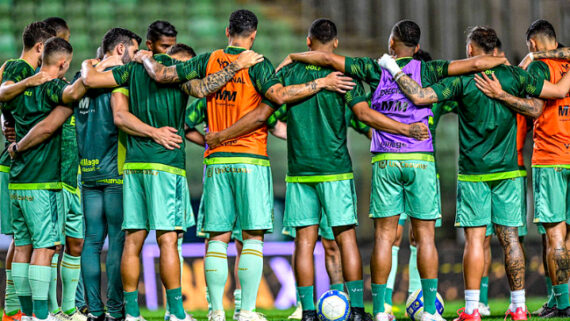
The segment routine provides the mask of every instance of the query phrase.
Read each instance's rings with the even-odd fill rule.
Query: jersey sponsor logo
[[[564,145],[566,149],[570,149],[570,144],[566,144],[566,142]]]
[[[234,91],[223,90],[221,91],[216,92],[215,97],[216,100],[222,100],[235,102],[237,94],[237,93],[238,92]]]
[[[561,117],[565,117],[569,116],[569,112],[570,106],[559,106],[558,110],[559,112],[559,116]]]
[[[387,167],[403,168],[407,168],[420,169],[424,170],[428,168],[428,165],[423,163],[418,163],[405,161],[389,160],[383,160],[378,162],[378,164],[379,168],[384,169]]]
[[[223,167],[216,167],[212,168],[212,167],[207,168],[206,173],[207,177],[211,177],[215,174],[226,174],[235,173],[242,174],[240,173],[247,174],[248,174],[252,171],[248,168],[238,168],[229,166],[225,166]]]
[[[380,107],[381,112],[382,111],[391,111],[406,112],[409,106],[408,102],[404,101],[383,101]]]
[[[407,144],[402,142],[398,142],[388,141],[386,142],[382,142],[381,145],[382,146],[389,148],[401,149],[402,148],[407,146]]]
[[[33,94],[34,93],[30,90],[26,90],[24,93],[25,96],[32,96]]]
[[[308,65],[304,68],[307,70],[316,71],[320,71],[321,69],[321,67],[319,66],[312,65]]]

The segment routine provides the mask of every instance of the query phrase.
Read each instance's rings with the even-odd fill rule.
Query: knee
[[[83,239],[73,238],[67,238],[65,252],[70,255],[73,256],[80,256],[83,248],[84,241]]]
[[[322,242],[324,250],[325,250],[325,255],[328,257],[336,257],[340,255],[340,253],[339,249],[334,240],[323,240]]]

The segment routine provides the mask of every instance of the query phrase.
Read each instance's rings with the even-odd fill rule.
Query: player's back
[[[256,89],[250,74],[250,69],[242,69],[236,73],[234,77],[215,93],[207,96],[207,116],[208,130],[214,132],[218,132],[230,127],[242,117],[256,108],[262,100],[262,97]],[[248,134],[233,140],[225,142],[220,146],[213,149],[208,148],[205,153],[206,157],[215,153],[240,153],[267,156],[267,130],[266,125]],[[225,52],[224,50],[218,50],[211,53],[207,64],[206,75],[212,74],[221,70],[237,59],[239,54]]]
[[[132,114],[148,125],[158,128],[166,126],[177,128],[179,136],[184,137],[184,119],[188,96],[181,90],[180,85],[168,84],[160,84],[151,79],[142,64],[133,63],[129,81],[129,109]],[[178,168],[185,169],[185,162],[184,141],[181,145],[180,149],[168,150],[150,138],[128,135],[126,162],[147,163],[157,163],[174,166]],[[166,55],[154,55],[157,61],[167,66],[174,65],[177,61]]]
[[[335,92],[323,90],[314,95],[295,103],[287,104],[287,130],[288,160],[288,175],[295,176],[322,174],[334,174],[352,172],[351,161],[347,146],[347,121],[345,115],[346,105],[351,99],[358,98],[365,100],[360,83],[356,88],[344,95]],[[284,86],[307,83],[326,76],[334,70],[317,66],[296,62],[287,66],[276,75]]]
[[[122,163],[124,160],[125,141],[119,141],[120,132],[114,123],[113,112],[110,103],[112,89],[97,89],[93,88],[88,90],[84,97],[77,103],[74,109],[75,123],[77,143],[79,152],[81,173],[82,175],[81,180],[89,182],[109,178],[118,178],[122,172]],[[118,88],[117,91],[126,90],[123,88]],[[125,135],[120,135],[123,139]],[[122,150],[121,154],[118,149]]]
[[[453,81],[460,81],[462,93],[459,103],[458,113],[459,117],[460,145],[460,173],[467,174],[503,172],[518,170],[517,143],[517,124],[516,113],[509,108],[503,103],[488,97],[475,86],[474,74],[456,77]],[[525,89],[519,77],[521,77],[520,68],[511,66],[501,65],[484,72],[489,76],[493,73],[501,83],[504,90],[512,95],[520,97],[524,96]]]
[[[11,183],[53,183],[57,185],[47,185],[43,188],[61,188],[60,164],[61,160],[60,154],[61,144],[61,127],[50,137],[40,144],[19,154],[17,158],[12,162],[12,166],[10,171],[11,179]],[[17,97],[10,104],[11,111],[16,123],[15,129],[17,141],[21,140],[34,126],[47,117],[52,110],[59,104],[61,104],[61,97],[62,91],[66,84],[63,80],[56,79],[35,87],[29,88]]]

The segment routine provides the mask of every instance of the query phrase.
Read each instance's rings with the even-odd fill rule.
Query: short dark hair
[[[44,49],[42,57],[42,61],[47,64],[51,64],[52,63],[50,58],[57,54],[65,54],[69,55],[73,53],[73,49],[70,43],[65,40],[57,37],[53,37],[48,40],[45,43]]]
[[[140,45],[142,40],[138,35],[131,31],[127,29],[121,28],[113,28],[106,32],[103,38],[102,42],[101,47],[103,54],[107,53],[111,51],[118,45],[122,43],[126,46],[130,46],[133,39]]]
[[[535,35],[540,34],[545,36],[548,38],[556,40],[556,34],[554,28],[551,23],[543,19],[539,19],[539,20],[534,21],[529,27],[526,32],[526,40],[528,41],[532,37]]]
[[[433,60],[429,52],[420,49],[413,55],[413,59],[425,61],[425,62]]]
[[[169,55],[173,55],[179,53],[184,53],[192,57],[196,57],[196,53],[193,48],[185,44],[181,43],[177,43],[168,49],[167,54]]]
[[[176,37],[178,33],[176,29],[172,24],[167,21],[158,20],[149,25],[147,32],[147,36],[146,34],[147,39],[153,42],[158,41],[162,36],[171,37]]]
[[[475,26],[470,29],[467,36],[467,39],[473,42],[479,46],[485,53],[489,53],[500,45],[500,41],[495,30],[489,27],[485,26]]]
[[[409,47],[414,47],[418,45],[420,40],[421,35],[421,31],[419,26],[414,22],[410,20],[401,20],[394,25],[391,31],[391,33],[397,40],[401,42],[405,45]]]
[[[65,31],[69,31],[69,28],[66,21],[62,18],[58,17],[52,17],[42,20],[56,30],[56,34]]]
[[[56,31],[50,26],[47,23],[39,21],[41,22],[33,22],[26,27],[23,32],[22,37],[25,50],[31,49],[36,43],[44,42],[50,38],[56,36]]]
[[[258,20],[256,16],[253,12],[244,9],[240,9],[231,13],[229,21],[228,31],[231,36],[247,36],[257,30]]]
[[[314,21],[311,25],[309,31],[309,35],[308,35],[311,40],[316,40],[324,44],[325,44],[337,38],[337,28],[334,22],[329,19],[321,18]]]

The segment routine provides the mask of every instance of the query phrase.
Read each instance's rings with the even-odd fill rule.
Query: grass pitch
[[[484,317],[483,320],[496,321],[500,321],[504,320],[504,314],[508,307],[509,301],[507,297],[506,299],[496,299],[490,300],[491,313],[491,317]],[[272,309],[274,310],[258,310],[263,313],[269,321],[278,321],[287,320],[287,318],[295,309],[281,310]],[[445,302],[445,310],[443,315],[446,320],[450,321],[457,317],[456,311],[464,305],[464,301],[457,301]],[[151,321],[163,321],[164,310],[148,311],[150,310],[143,310],[142,313],[146,320]],[[531,298],[527,299],[528,311],[533,312],[542,306],[546,299],[539,297],[537,298]],[[405,317],[405,308],[403,304],[399,305],[397,303],[395,315],[398,320],[406,321],[411,319]],[[207,311],[191,311],[192,315],[199,321],[207,320]],[[227,315],[226,320],[232,321],[233,310],[227,310]],[[557,321],[568,320],[568,318],[553,318],[548,320]],[[366,309],[367,312],[372,312],[372,308],[371,304],[367,304]],[[543,320],[533,316],[528,320]]]

